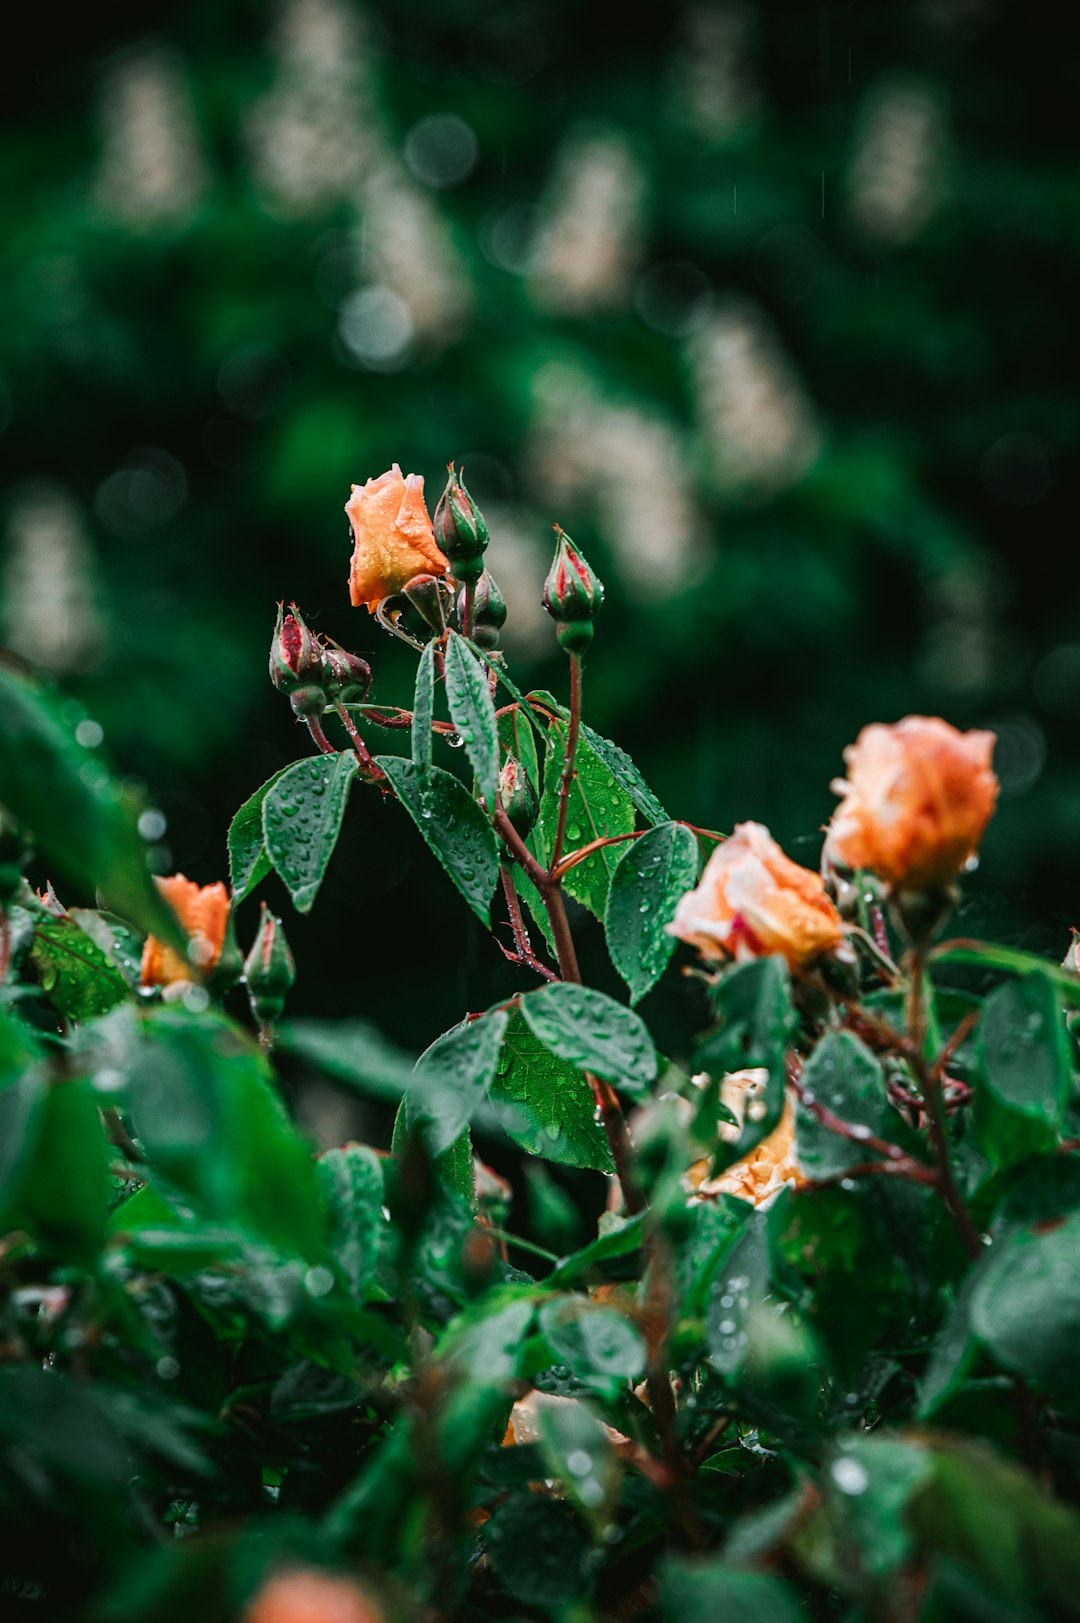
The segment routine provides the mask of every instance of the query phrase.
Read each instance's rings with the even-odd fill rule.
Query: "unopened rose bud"
[[[245,963],[245,977],[253,1014],[260,1027],[269,1026],[279,1019],[284,1007],[285,998],[296,977],[295,965],[280,921],[263,902],[257,936]]]
[[[372,675],[370,665],[362,658],[335,645],[328,647],[324,646],[324,678],[323,685],[327,698],[331,700],[338,699],[343,703],[362,703],[370,690]]]
[[[240,981],[244,973],[244,959],[237,940],[235,928],[235,914],[230,907],[219,953],[207,980],[208,990],[220,997]]]
[[[290,695],[290,704],[297,718],[305,719],[321,715],[326,708],[327,702],[326,693],[322,686],[307,685],[296,688]]]
[[[306,624],[293,603],[286,614],[283,602],[279,604],[276,624],[270,652],[269,671],[272,682],[283,694],[292,695],[298,688],[320,683],[323,675],[324,659],[318,639]]]
[[[593,633],[592,621],[603,602],[603,586],[596,574],[568,536],[556,525],[557,550],[546,580],[543,595],[543,606],[556,622],[556,631],[561,646],[569,653],[583,653],[591,641]]]
[[[480,647],[491,652],[498,647],[500,632],[507,618],[507,607],[497,585],[489,571],[485,569],[477,580],[473,590],[471,633],[474,642]],[[466,589],[462,588],[458,595],[456,606],[459,624],[465,629],[466,609]]]
[[[461,583],[476,581],[483,571],[483,554],[488,544],[489,536],[487,525],[452,462],[448,470],[448,481],[435,511],[434,522],[435,535],[450,564],[454,576]]]
[[[537,792],[520,761],[511,755],[507,759],[500,772],[498,783],[498,800],[512,826],[523,837],[527,836],[535,824],[539,809],[539,800]]]
[[[438,580],[432,574],[420,574],[413,577],[403,589],[405,596],[437,636],[441,636],[445,628],[445,612],[442,594]]]

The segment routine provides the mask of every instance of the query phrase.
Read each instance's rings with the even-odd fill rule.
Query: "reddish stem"
[[[576,753],[581,721],[582,693],[582,662],[580,654],[572,652],[569,656],[570,664],[570,708],[568,730],[560,784],[556,830],[552,851],[550,873],[554,875],[559,866],[564,844],[568,810],[568,799],[571,785],[575,776]]]
[[[305,717],[306,724],[310,735],[317,748],[324,754],[340,754],[327,738],[320,721],[318,717]]]
[[[559,978],[553,971],[537,959],[533,953],[522,915],[520,901],[515,887],[511,870],[506,864],[500,864],[500,871],[503,889],[507,904],[509,919],[514,936],[516,951],[512,952],[498,943],[505,956],[511,961],[521,963],[546,980],[554,981]]]
[[[383,778],[384,774],[376,764],[369,751],[364,740],[340,698],[334,701],[336,711],[346,728],[364,776],[373,781]]]

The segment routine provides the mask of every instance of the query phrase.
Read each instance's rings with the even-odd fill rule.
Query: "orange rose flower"
[[[353,606],[366,605],[373,614],[381,601],[398,592],[417,574],[444,574],[449,563],[437,544],[423,497],[424,478],[413,473],[404,478],[397,463],[391,470],[361,486],[353,485],[351,497],[345,508],[351,524],[354,544],[350,573],[350,595]]]
[[[382,1623],[382,1616],[352,1580],[312,1569],[298,1569],[273,1576],[257,1594],[243,1613],[243,1623]]]
[[[832,862],[854,869],[868,868],[895,889],[928,890],[949,886],[976,851],[997,799],[998,781],[990,766],[995,735],[987,731],[960,732],[940,718],[911,716],[894,725],[870,724],[844,753],[849,776],[833,781],[833,791],[843,796],[827,833],[826,854]]]
[[[706,958],[732,958],[741,961],[769,954],[781,954],[795,971],[803,968],[818,956],[841,945],[843,937],[841,918],[826,894],[820,876],[788,859],[762,824],[743,823],[711,854],[699,885],[681,898],[668,931],[695,946]]]
[[[229,914],[228,890],[221,881],[203,888],[179,874],[169,878],[158,878],[155,882],[191,939],[190,956],[187,961],[155,937],[148,936],[144,945],[141,968],[141,983],[144,987],[163,986],[192,979],[193,971],[210,971],[221,957]]]
[[[798,1188],[805,1180],[797,1161],[793,1107],[789,1096],[778,1126],[745,1157],[731,1165],[715,1178],[707,1177],[709,1160],[697,1161],[686,1174],[685,1183],[693,1192],[692,1200],[714,1199],[723,1194],[746,1200],[759,1208],[771,1204],[784,1187]],[[737,1118],[738,1125],[723,1123],[719,1132],[724,1141],[731,1142],[738,1138],[747,1111],[753,1116],[755,1098],[765,1085],[768,1073],[759,1067],[732,1073],[724,1078],[721,1087],[721,1100]]]

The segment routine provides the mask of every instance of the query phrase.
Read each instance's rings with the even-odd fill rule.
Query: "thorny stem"
[[[362,736],[341,700],[337,698],[334,702],[336,712],[342,721],[349,735],[362,770],[367,777],[373,781],[385,777],[371,755]]]
[[[551,981],[557,980],[558,976],[534,956],[522,915],[521,908],[510,867],[504,863],[500,865],[500,874],[510,922],[514,937],[516,951],[512,954],[504,946],[503,951],[506,956],[526,966],[545,979]]]
[[[551,860],[551,870],[552,876],[558,868],[564,844],[570,788],[575,776],[577,744],[580,730],[582,699],[582,662],[580,654],[572,652],[569,656],[570,664],[570,699],[568,731],[560,784],[557,822]]]
[[[471,580],[465,584],[465,597],[463,617],[463,634],[467,639],[471,639],[473,634],[474,602],[475,592],[475,581]]]
[[[941,1074],[927,1064],[924,1053],[925,1033],[925,1013],[923,993],[925,958],[921,947],[913,946],[910,956],[910,975],[907,1004],[907,1023],[910,1046],[908,1056],[923,1096],[928,1117],[931,1147],[936,1159],[941,1193],[959,1236],[971,1261],[981,1257],[984,1249],[977,1228],[953,1174]]]
[[[327,738],[320,721],[318,717],[312,716],[305,719],[310,736],[318,749],[325,754],[340,754],[334,747]]]
[[[614,844],[641,838],[652,830],[635,830],[627,833],[599,837],[568,853],[551,871],[551,878],[558,882],[576,865],[597,851]],[[675,819],[679,826],[685,827],[699,838],[719,843],[726,837],[714,831],[704,829],[680,819]]]

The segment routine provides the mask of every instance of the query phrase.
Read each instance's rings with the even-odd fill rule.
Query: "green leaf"
[[[544,1281],[550,1287],[562,1287],[597,1272],[603,1263],[626,1257],[639,1250],[643,1243],[643,1218],[641,1214],[615,1224],[577,1252],[563,1260]]]
[[[596,1121],[593,1094],[575,1066],[552,1055],[530,1029],[519,1010],[512,1015],[504,1040],[497,1075],[490,1091],[491,1100],[518,1106],[524,1119],[521,1124],[511,1120],[506,1127],[511,1137],[525,1150],[562,1164],[609,1172],[614,1169],[603,1126]]]
[[[323,1153],[317,1163],[318,1178],[330,1215],[330,1239],[335,1258],[347,1280],[353,1297],[361,1303],[365,1300],[377,1266],[380,1234],[383,1227],[384,1180],[381,1162],[370,1148],[355,1143]]]
[[[626,834],[634,830],[634,802],[590,746],[583,727],[575,758],[575,775],[567,795],[566,854],[600,837]],[[600,848],[565,873],[563,889],[601,920],[604,916],[610,883],[623,851],[617,845]],[[557,827],[561,776],[567,737],[567,723],[560,718],[549,723],[544,784],[536,835],[543,862],[550,859]]]
[[[713,1280],[706,1315],[706,1334],[710,1364],[720,1374],[733,1378],[741,1370],[750,1350],[750,1321],[768,1290],[771,1274],[767,1214],[754,1211],[728,1251]]]
[[[1080,1213],[1073,1213],[1055,1223],[1033,1226],[997,1242],[982,1263],[971,1292],[970,1323],[975,1334],[1002,1367],[1026,1379],[1075,1413],[1080,1407],[1076,1378],[1076,1350],[1080,1343]]]
[[[826,1474],[831,1515],[844,1546],[857,1548],[863,1573],[879,1579],[895,1571],[912,1554],[913,1536],[905,1514],[913,1497],[933,1476],[933,1458],[927,1449],[914,1442],[882,1436],[856,1436],[843,1438]]]
[[[579,1602],[588,1592],[589,1580],[585,1563],[587,1552],[582,1525],[569,1503],[530,1493],[512,1498],[498,1506],[483,1529],[483,1537],[495,1574],[509,1594],[526,1607],[564,1616],[571,1602]]]
[[[620,1466],[605,1428],[580,1401],[568,1399],[555,1399],[544,1402],[542,1398],[537,1412],[540,1447],[550,1474],[563,1482],[568,1496],[579,1508],[588,1522],[599,1532],[612,1515],[620,1473]]]
[[[421,774],[427,773],[432,763],[432,725],[434,710],[434,641],[426,644],[418,664],[415,683],[413,716],[411,727],[411,750],[413,763]]]
[[[1035,954],[993,943],[958,941],[953,943],[945,943],[931,951],[930,957],[934,964],[962,964],[989,969],[999,969],[1019,975],[1036,974],[1050,979],[1071,1005],[1080,1008],[1080,974],[1049,962]]]
[[[24,1165],[14,1205],[19,1222],[65,1258],[89,1264],[102,1244],[111,1191],[109,1175],[110,1155],[92,1085],[84,1078],[50,1083],[41,1106],[32,1153]]]
[[[418,1059],[409,1093],[410,1103],[419,1119],[429,1124],[428,1143],[431,1153],[437,1156],[448,1150],[471,1120],[489,1090],[498,1068],[501,1048],[509,1020],[507,1010],[497,1010],[463,1024],[438,1038]]]
[[[612,962],[630,989],[632,1003],[637,1003],[660,978],[675,949],[675,939],[666,930],[681,896],[695,884],[698,872],[698,848],[695,836],[679,823],[663,823],[630,844],[614,870],[608,895],[605,924],[607,943]]]
[[[717,1558],[692,1561],[687,1558],[669,1558],[662,1569],[660,1615],[665,1623],[755,1623],[805,1623],[805,1616],[796,1592],[779,1578],[730,1567]]]
[[[499,744],[495,709],[485,672],[461,636],[451,630],[447,640],[445,670],[446,691],[451,718],[471,761],[481,795],[490,815],[494,812],[496,788],[499,769]]]
[[[669,821],[668,814],[648,785],[631,759],[619,746],[603,737],[583,723],[580,732],[593,753],[650,824],[656,826]]]
[[[982,1085],[977,1089],[975,1119],[981,1145],[994,1166],[1007,1166],[1055,1147],[1072,1089],[1071,1047],[1058,1001],[1058,992],[1048,976],[1034,973],[1002,983],[986,1001],[976,1033],[976,1049]]]
[[[6,1011],[0,1010],[0,1218],[4,1219],[17,1190],[24,1166],[33,1153],[40,1129],[46,1091],[39,1051],[26,1030]]]
[[[320,1262],[326,1255],[325,1228],[317,1175],[309,1148],[296,1134],[275,1091],[265,1060],[244,1032],[224,1017],[207,1011],[197,1015],[166,1006],[144,1017],[142,1038],[130,1061],[129,1098],[133,1126],[151,1167],[207,1214],[275,1246]]]
[[[68,1019],[81,1022],[105,1013],[131,996],[131,990],[117,965],[87,933],[69,916],[59,917],[44,912],[34,915],[34,934],[30,955],[43,989],[56,1009]]]
[[[439,1356],[448,1358],[462,1375],[489,1382],[504,1381],[518,1377],[523,1348],[535,1311],[535,1304],[531,1298],[514,1295],[507,1301],[504,1291],[484,1298],[479,1306],[457,1319],[449,1328],[439,1347]]]
[[[725,972],[711,995],[719,1023],[702,1041],[696,1053],[695,1068],[707,1070],[714,1080],[703,1098],[694,1127],[695,1136],[704,1144],[717,1144],[713,1165],[715,1173],[746,1155],[777,1126],[783,1109],[785,1080],[784,1057],[787,1041],[795,1023],[788,969],[782,958],[773,955],[736,967]],[[762,1066],[768,1073],[767,1085],[759,1098],[765,1105],[764,1113],[755,1120],[748,1111],[739,1138],[728,1146],[718,1139],[719,1086],[725,1073]]]
[[[396,1100],[406,1093],[413,1079],[414,1059],[391,1043],[366,1021],[295,1020],[283,1023],[275,1028],[275,1052],[288,1054],[322,1072],[340,1085],[365,1096]]]
[[[413,820],[432,853],[485,926],[490,927],[490,907],[499,872],[498,850],[494,832],[479,806],[456,777],[435,765],[426,776],[413,763],[397,756],[379,756],[376,764],[384,771],[405,810]]]
[[[236,812],[229,827],[227,839],[232,906],[238,906],[274,868],[267,852],[263,824],[263,803],[268,793],[290,767],[284,767],[267,780]]]
[[[803,1093],[855,1128],[858,1134],[894,1140],[904,1129],[900,1117],[889,1105],[884,1074],[879,1062],[857,1037],[847,1031],[827,1033],[813,1050],[802,1072]],[[800,1098],[796,1105],[798,1160],[807,1172],[816,1177],[830,1176],[869,1158],[865,1145],[831,1131]]]
[[[594,1306],[576,1297],[560,1297],[546,1303],[540,1313],[540,1328],[557,1363],[565,1365],[575,1377],[585,1381],[599,1382],[604,1386],[637,1378],[644,1369],[646,1354],[645,1342],[640,1332],[624,1315],[609,1307]]]
[[[0,667],[0,802],[32,835],[50,870],[67,882],[103,896],[108,907],[146,933],[152,933],[184,953],[187,939],[153,880],[147,865],[146,845],[137,828],[142,803],[116,783],[99,756],[77,743],[53,696],[12,669]]]
[[[633,1098],[642,1098],[657,1075],[658,1061],[653,1041],[640,1017],[602,992],[567,982],[552,982],[520,999],[520,1008],[527,1025],[551,1053],[581,1070],[587,1070],[622,1089]]]
[[[266,849],[272,863],[289,890],[294,906],[302,913],[310,912],[340,832],[349,791],[357,771],[356,757],[349,751],[309,758],[290,767],[272,785],[263,802],[263,826]]]

